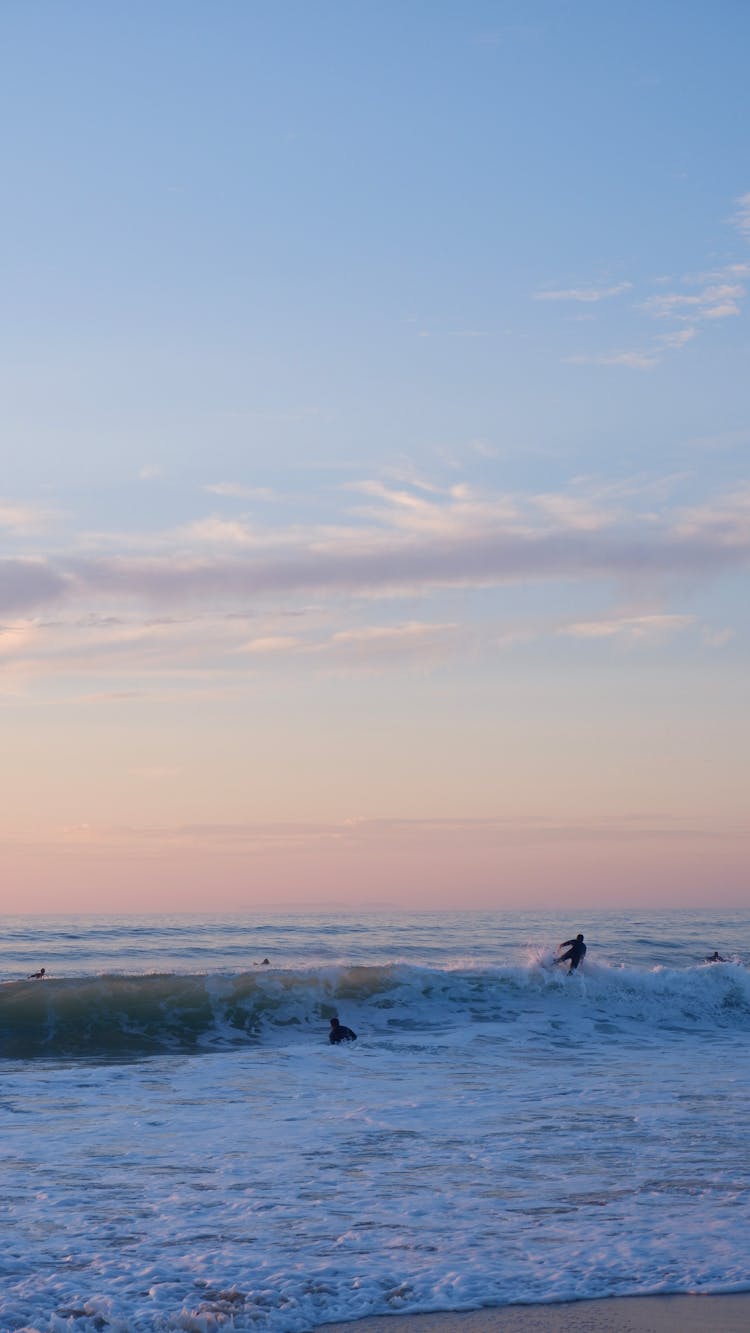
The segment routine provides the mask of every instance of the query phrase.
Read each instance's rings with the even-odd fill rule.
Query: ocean
[[[2,918],[0,941],[0,1328],[28,1333],[247,1330],[294,1333],[371,1314],[444,1310],[655,1292],[724,1292],[750,1289],[750,912],[558,915],[523,913]],[[589,951],[579,974],[550,966],[556,946],[581,930]],[[326,1038],[333,1013],[359,1034],[356,1043],[332,1047]],[[705,963],[716,948],[727,962]],[[48,980],[25,979],[44,966]]]

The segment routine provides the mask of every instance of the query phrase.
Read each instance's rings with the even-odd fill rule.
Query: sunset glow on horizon
[[[189,1],[131,8],[10,4],[4,12],[0,104],[15,136],[6,149],[3,263],[3,471],[0,489],[0,696],[3,742],[0,836],[4,912],[312,910],[745,906],[748,902],[750,703],[748,684],[750,184],[744,140],[750,100],[744,67],[750,17],[741,7],[627,6],[490,3],[200,5]]]

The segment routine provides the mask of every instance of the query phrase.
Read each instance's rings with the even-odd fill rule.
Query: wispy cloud
[[[406,662],[444,657],[463,632],[457,623],[411,622],[390,624],[366,624],[322,634],[318,631],[309,637],[274,634],[256,636],[239,646],[237,652],[253,656],[278,658],[306,656],[326,660],[329,664],[374,667],[390,661]]]
[[[682,279],[683,289],[658,292],[641,302],[639,308],[650,321],[673,324],[666,331],[642,340],[638,347],[573,354],[562,359],[569,364],[589,364],[605,366],[620,366],[640,370],[651,370],[658,366],[666,355],[682,350],[697,337],[703,327],[727,318],[740,316],[746,292],[744,284],[738,281],[715,280],[707,282],[689,276]],[[734,276],[743,266],[731,266]],[[720,279],[727,274],[713,275]],[[697,289],[691,289],[697,283]]]
[[[513,503],[505,497],[461,496],[409,506],[402,493],[385,492],[376,522],[290,535],[285,542],[262,543],[243,552],[137,557],[78,559],[57,576],[62,588],[70,578],[75,598],[104,598],[110,607],[130,598],[168,607],[210,603],[226,608],[238,603],[260,605],[272,598],[306,595],[333,597],[401,596],[449,587],[487,587],[516,582],[715,574],[731,565],[745,564],[750,556],[750,506],[744,494],[722,497],[709,506],[662,518],[651,516],[646,530],[636,513],[614,524],[605,511],[598,518],[593,508],[543,496],[536,505]]]
[[[736,210],[732,218],[733,223],[741,233],[750,239],[750,191],[738,197]]]
[[[697,336],[697,328],[690,326],[685,328],[667,333],[660,336],[659,341],[663,347],[674,350],[679,349],[683,347]]]
[[[395,625],[369,625],[338,631],[319,649],[333,666],[372,671],[388,665],[409,665],[419,668],[433,665],[444,660],[465,641],[465,629],[456,623],[437,623],[409,622]]]
[[[631,369],[650,370],[658,365],[660,358],[657,352],[631,349],[588,354],[578,354],[567,356],[563,358],[564,363],[581,365],[624,366]]]
[[[304,641],[297,636],[281,635],[259,635],[240,645],[236,651],[252,655],[271,656],[286,655],[296,652],[303,647]]]
[[[533,299],[539,301],[569,301],[587,304],[597,303],[622,294],[632,289],[633,284],[629,281],[606,287],[582,287],[552,290],[541,290],[534,293]]]
[[[684,630],[695,624],[695,618],[691,615],[661,614],[648,614],[639,616],[624,616],[617,618],[612,617],[571,623],[560,630],[561,634],[573,637],[588,639],[607,638],[617,636],[640,640],[657,636],[671,635]]]
[[[705,273],[687,273],[678,278],[653,278],[650,283],[653,292],[628,305],[629,322],[640,313],[648,322],[646,328],[634,336],[635,346],[585,350],[562,357],[568,364],[622,367],[639,370],[653,370],[667,357],[681,351],[694,341],[701,332],[723,320],[739,317],[742,311],[747,292],[745,282],[750,275],[750,265],[735,260]],[[552,302],[575,302],[593,305],[607,298],[636,290],[629,282],[607,287],[584,287],[534,292],[534,300]],[[737,210],[732,220],[737,229],[750,238],[750,194],[745,194],[737,202]],[[670,325],[666,330],[657,334],[648,331],[648,325],[655,322]],[[662,289],[653,294],[654,284]]]
[[[0,529],[4,529],[7,534],[15,537],[36,536],[51,529],[60,519],[60,514],[54,509],[36,504],[0,499]]]
[[[702,631],[703,640],[708,647],[716,649],[720,649],[725,647],[731,642],[734,637],[734,629],[727,627],[719,630],[708,627],[704,627]]]
[[[533,497],[533,503],[562,527],[580,531],[597,531],[615,522],[617,517],[617,511],[610,507],[603,507],[600,498],[580,494],[560,493],[544,493]]]
[[[369,595],[454,586],[489,586],[506,582],[615,577],[637,571],[670,574],[710,572],[750,556],[750,488],[742,487],[691,509],[647,515],[647,529],[640,509],[577,490],[525,495],[484,492],[462,484],[431,494],[405,487],[395,488],[373,480],[361,483],[360,492],[374,501],[340,525],[252,533],[242,524],[206,519],[180,530],[178,546],[170,551],[158,538],[151,554],[87,555],[50,561],[6,561],[2,569],[6,608],[63,597],[74,602],[103,597],[110,611],[124,600],[135,598],[173,608],[210,601],[225,608],[237,602],[304,593]],[[188,536],[193,538],[193,550],[184,547]]]
[[[249,546],[255,544],[257,540],[248,524],[243,520],[229,520],[216,515],[212,515],[187,525],[181,532],[185,539],[203,544],[226,546]]]
[[[27,619],[16,623],[11,622],[0,626],[0,658],[5,657],[17,656],[27,651],[32,643],[34,636],[34,627]]]
[[[205,485],[205,491],[224,497],[233,498],[242,498],[265,501],[273,500],[274,492],[269,488],[249,486],[245,484],[237,482],[224,481]]]
[[[654,296],[645,301],[643,307],[646,312],[658,319],[673,318],[686,318],[691,320],[716,320],[740,314],[740,302],[745,294],[745,287],[738,283],[719,283],[707,285],[697,292],[671,292]]]
[[[98,825],[85,823],[16,834],[14,840],[31,836],[51,845],[83,840],[112,848],[119,845],[205,847],[215,850],[241,847],[246,853],[300,850],[329,845],[423,847],[449,846],[457,844],[504,846],[591,842],[619,844],[646,840],[690,843],[705,840],[750,837],[747,823],[729,819],[681,817],[666,810],[653,812],[618,810],[608,814],[586,818],[554,817],[544,813],[502,817],[472,818],[460,814],[429,818],[368,818],[356,815],[335,820],[305,821],[293,820],[132,825]]]
[[[731,492],[708,500],[702,505],[682,510],[677,517],[675,525],[675,537],[679,540],[694,542],[698,540],[715,545],[719,548],[733,548],[744,551],[750,544],[750,484],[746,484]]]
[[[0,563],[0,610],[8,620],[0,639],[8,689],[20,688],[20,682],[54,674],[59,684],[79,676],[111,692],[129,689],[142,678],[207,682],[217,675],[302,659],[323,669],[428,668],[456,653],[488,652],[545,635],[564,634],[582,641],[617,636],[646,641],[686,628],[692,619],[660,605],[638,606],[638,588],[663,597],[676,581],[707,579],[750,565],[750,484],[719,493],[690,508],[669,502],[677,478],[625,478],[609,485],[583,476],[559,491],[499,493],[464,484],[441,487],[419,479],[394,485],[371,478],[338,495],[345,505],[340,524],[296,526],[249,534],[244,526],[208,520],[155,536],[152,551],[90,552]],[[444,596],[458,590],[489,590],[515,584],[555,585],[564,582],[585,589],[608,587],[637,604],[626,614],[577,615],[570,623],[474,622],[466,601],[461,616]],[[397,609],[417,597],[431,610],[407,617]],[[55,607],[55,617],[39,619],[43,607]]]

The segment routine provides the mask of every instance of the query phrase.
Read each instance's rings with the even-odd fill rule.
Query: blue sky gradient
[[[0,365],[4,442],[0,513],[0,652],[7,763],[3,839],[18,903],[123,906],[133,886],[107,877],[125,847],[154,906],[334,900],[382,901],[385,876],[406,904],[557,902],[558,887],[589,902],[611,885],[617,902],[746,900],[748,696],[750,166],[747,153],[749,11],[743,3],[407,3],[10,3],[0,17],[0,121],[4,126]],[[379,835],[338,871],[319,850],[377,827]],[[56,888],[62,847],[71,873]],[[175,849],[190,844],[190,875]]]

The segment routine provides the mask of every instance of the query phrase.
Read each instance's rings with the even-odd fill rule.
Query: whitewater
[[[366,916],[103,917],[5,918],[0,919],[0,1217],[0,1330],[19,1331],[263,1330],[296,1333],[371,1314],[463,1309],[630,1294],[750,1290],[750,1047],[750,913],[545,914],[383,912]],[[589,951],[579,974],[552,966],[556,946],[584,930]],[[358,1033],[357,1043],[332,1048],[326,1034],[333,1013]],[[28,979],[44,965],[48,980]],[[707,963],[715,948],[726,961]]]

